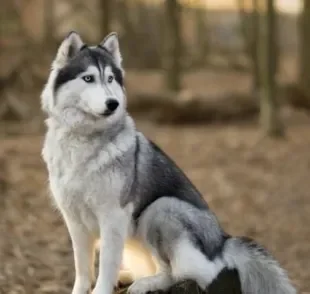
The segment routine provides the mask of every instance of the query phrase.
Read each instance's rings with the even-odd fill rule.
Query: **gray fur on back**
[[[162,197],[166,196],[175,197],[180,200],[190,203],[196,207],[204,210],[209,208],[202,196],[192,184],[185,175],[174,163],[171,159],[166,156],[164,152],[159,149],[159,147],[150,141],[141,133],[137,131],[136,136],[135,153],[134,161],[135,167],[133,175],[133,186],[130,194],[122,196],[122,201],[124,205],[130,202],[134,202],[134,218],[137,219],[145,208],[153,202]]]

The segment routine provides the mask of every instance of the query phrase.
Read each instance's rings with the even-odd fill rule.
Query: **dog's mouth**
[[[115,113],[115,111],[107,110],[106,110],[99,116],[108,117]]]
[[[111,115],[113,113],[109,114],[107,110],[102,113],[97,113],[93,111],[90,109],[84,110],[86,109],[79,108],[78,109],[84,116],[89,118],[93,120],[97,120],[103,117],[107,117]]]
[[[86,110],[79,108],[77,108],[84,117],[91,120],[95,122],[96,121],[102,118],[103,116],[103,115],[99,113],[95,113],[89,109],[87,112]]]
[[[115,113],[116,113],[116,110],[113,111],[109,110],[105,110],[105,111],[101,113],[97,113],[93,111],[89,110],[91,109],[86,110],[79,107],[69,108],[69,107],[65,109],[71,110],[75,109],[75,110],[80,112],[85,117],[94,121],[99,120],[103,118],[107,118],[111,116]]]

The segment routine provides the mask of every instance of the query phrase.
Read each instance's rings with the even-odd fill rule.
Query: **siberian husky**
[[[117,34],[112,32],[97,46],[89,46],[84,43],[78,33],[72,31],[63,41],[52,64],[50,75],[41,96],[42,109],[47,113],[47,130],[42,155],[48,169],[50,190],[67,226],[72,242],[75,264],[75,279],[72,294],[86,294],[90,290],[94,272],[94,251],[96,239],[100,238],[99,272],[92,294],[111,294],[118,278],[125,243],[127,239],[140,243],[149,251],[156,262],[156,271],[153,275],[135,280],[128,290],[130,294],[140,294],[158,290],[166,290],[176,283],[183,280],[192,280],[209,293],[221,293],[224,284],[229,288],[237,287],[236,293],[251,294],[291,294],[296,293],[285,272],[274,258],[261,246],[249,238],[231,236],[225,232],[201,195],[186,176],[170,158],[154,143],[137,130],[133,120],[126,110],[126,94],[124,86],[124,72]]]

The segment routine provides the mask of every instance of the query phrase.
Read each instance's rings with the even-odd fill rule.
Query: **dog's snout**
[[[111,113],[115,111],[119,105],[119,102],[117,100],[113,99],[109,99],[106,101],[106,105],[109,112],[110,111]]]

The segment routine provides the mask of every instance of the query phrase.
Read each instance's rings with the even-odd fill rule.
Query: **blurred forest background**
[[[204,195],[224,226],[230,233],[253,237],[270,249],[286,269],[301,293],[310,293],[310,200],[309,195],[310,151],[310,0],[89,0],[2,0],[0,12],[0,265],[0,293],[70,293],[74,274],[70,241],[62,220],[49,201],[47,189],[47,174],[40,155],[44,131],[44,117],[40,109],[40,93],[48,75],[51,62],[61,41],[70,30],[77,30],[88,43],[99,43],[111,30],[118,33],[126,71],[129,109],[137,121],[139,128],[160,145],[181,167]]]

